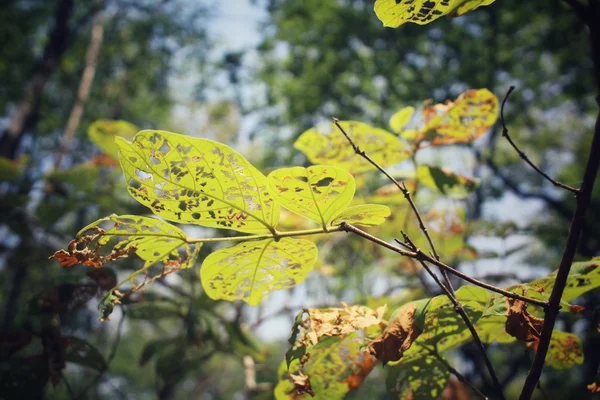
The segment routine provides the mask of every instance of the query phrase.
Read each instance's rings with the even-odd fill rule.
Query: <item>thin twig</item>
[[[412,210],[418,221],[420,228],[428,242],[435,259],[439,261],[440,258],[426,226],[405,184],[400,183],[375,161],[353,141],[340,124],[338,118],[333,118],[332,121],[348,141],[357,155],[359,155],[365,159],[387,177],[401,191],[408,202]],[[445,270],[441,269],[440,270],[446,284],[452,294],[454,291],[451,282]]]
[[[581,187],[576,197],[576,207],[570,226],[565,246],[549,301],[549,305],[545,312],[544,322],[537,351],[532,365],[527,377],[521,393],[520,400],[529,400],[539,381],[560,307],[560,302],[577,249],[579,238],[584,226],[585,214],[591,203],[591,196],[600,163],[600,112],[599,110],[596,121],[590,151],[584,173]],[[598,93],[596,99],[598,105],[600,108],[600,2],[590,2],[588,6],[588,24],[590,32],[590,38],[594,68]]]
[[[122,316],[119,322],[117,329],[116,338],[113,344],[110,352],[107,358],[106,357],[104,368],[79,392],[77,396],[73,397],[77,400],[83,398],[86,392],[92,388],[108,370],[110,364],[116,355],[117,350],[121,339],[122,330],[126,316],[125,311],[122,311]]]
[[[479,390],[472,384],[468,381],[464,375],[463,375],[453,367],[442,357],[439,354],[436,350],[432,349],[427,346],[423,345],[424,348],[429,351],[430,355],[434,356],[439,362],[443,364],[446,369],[452,374],[456,376],[458,380],[466,385],[476,394],[481,398],[485,400],[488,400],[488,397]]]
[[[545,309],[549,305],[544,301],[517,294],[480,281],[449,266],[435,259],[419,250],[416,252],[409,251],[394,245],[384,240],[374,236],[350,224],[344,222],[340,225],[343,231],[354,233],[366,239],[382,246],[403,256],[427,262],[445,270],[450,273],[472,284],[513,299],[517,299]]]
[[[453,292],[442,284],[438,277],[428,266],[424,261],[419,260],[422,266],[444,292],[453,305],[456,313],[460,315],[470,332],[473,339],[482,355],[487,368],[500,399],[504,399],[501,385],[490,360],[487,354],[484,346],[474,326],[459,300]],[[413,247],[413,251],[417,251],[417,247],[413,243],[409,241],[409,245]],[[406,240],[410,240],[406,235]]]
[[[535,165],[528,157],[524,152],[519,149],[510,136],[507,128],[505,123],[504,114],[504,108],[508,98],[515,88],[514,86],[510,86],[502,102],[500,115],[502,127],[502,135],[509,143],[518,154],[521,159],[522,159],[537,172],[547,180],[555,186],[560,187],[573,193],[577,195],[579,191],[578,189],[572,187],[557,181],[552,178]]]

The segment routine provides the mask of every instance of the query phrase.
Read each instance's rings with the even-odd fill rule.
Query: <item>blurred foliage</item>
[[[245,153],[261,171],[306,161],[291,145],[306,131],[338,117],[388,129],[405,141],[417,139],[424,111],[433,103],[454,99],[467,89],[487,87],[500,98],[511,83],[518,87],[505,109],[510,133],[532,160],[557,179],[578,187],[589,148],[595,111],[592,66],[588,56],[587,33],[565,2],[503,0],[456,18],[441,17],[430,25],[403,24],[399,29],[385,29],[375,15],[372,0],[261,0],[254,3],[267,10],[257,51],[225,53],[222,63],[211,64],[207,31],[215,3],[180,0],[74,0],[65,50],[49,79],[15,160],[0,160],[0,398],[215,398],[272,398],[284,360],[285,343],[256,340],[276,336],[282,325],[287,332],[299,307],[339,306],[339,301],[364,304],[374,309],[386,303],[390,312],[409,302],[439,294],[417,263],[392,256],[378,246],[352,236],[316,237],[320,257],[305,283],[255,308],[210,299],[202,289],[197,269],[170,274],[144,290],[110,298],[121,303],[108,323],[97,322],[102,294],[144,266],[139,261],[124,258],[109,268],[63,270],[47,257],[66,245],[81,227],[112,213],[125,215],[149,213],[127,194],[127,184],[113,161],[85,135],[93,120],[124,120],[143,128],[180,129],[233,145],[248,113],[254,124]],[[444,260],[501,287],[548,275],[559,260],[574,201],[520,163],[517,155],[503,142],[497,125],[474,142],[423,150],[391,171],[412,191]],[[48,42],[57,3],[41,0],[6,0],[0,8],[0,106],[4,126],[9,124]],[[592,396],[585,388],[597,379],[600,339],[597,328],[597,290],[576,300],[586,310],[579,314],[561,313],[560,326],[565,335],[579,334],[585,358],[582,365],[566,372],[544,369],[543,388],[557,397]],[[105,36],[91,94],[80,126],[61,166],[53,167],[63,129],[74,101],[89,41],[92,16],[100,7],[105,11]],[[416,221],[398,190],[367,169],[354,176],[359,189],[350,207],[371,203],[387,203],[393,211],[386,224],[369,231],[386,238],[397,237],[401,228],[425,249]],[[493,343],[488,349],[510,399],[519,395],[522,377],[530,363],[531,350],[511,343],[495,314],[479,320],[481,330]],[[386,385],[418,385],[419,377],[398,368],[375,368],[363,382],[368,365],[361,358],[349,369],[335,369],[351,390],[347,398],[385,398]],[[484,392],[491,392],[480,356],[469,343],[443,355]],[[599,253],[600,191],[597,187],[579,248],[579,259],[588,260]],[[191,114],[175,115],[174,106],[183,94],[171,84],[187,73],[183,87],[206,104],[188,104]],[[221,92],[207,99],[203,89],[216,84],[219,69],[227,76],[235,98]],[[303,229],[315,228],[310,222],[282,209],[282,226]],[[563,347],[554,346],[549,360],[559,369],[565,363]],[[535,216],[516,211],[532,198],[538,206]],[[221,247],[208,242],[199,251],[200,262]],[[451,379],[445,393],[459,393],[463,385]],[[160,269],[137,276],[147,282],[162,275]],[[215,232],[183,227],[186,234],[207,236]],[[245,355],[257,362],[255,369],[244,366]],[[345,343],[346,348],[365,350],[356,343]],[[348,350],[328,355],[334,362]],[[504,209],[517,195],[516,209]],[[330,365],[308,365],[317,370]]]

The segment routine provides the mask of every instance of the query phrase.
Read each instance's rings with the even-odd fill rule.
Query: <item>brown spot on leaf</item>
[[[580,305],[569,305],[569,309],[571,313],[578,314],[584,311],[585,311],[585,307]]]
[[[368,352],[384,363],[400,360],[404,352],[409,349],[412,344],[422,332],[415,322],[415,311],[416,305],[413,303],[409,303],[399,309],[396,318],[389,323],[382,335],[373,340],[368,346]]]
[[[540,334],[543,323],[543,319],[531,315],[527,310],[527,304],[520,300],[511,299],[507,298],[507,319],[505,325],[505,329],[508,334],[519,340],[527,342],[535,342],[539,341]]]
[[[305,375],[300,371],[297,375],[293,374],[290,374],[290,377],[295,386],[296,393],[299,395],[306,393],[314,397],[316,395],[312,389],[310,381],[309,376]]]

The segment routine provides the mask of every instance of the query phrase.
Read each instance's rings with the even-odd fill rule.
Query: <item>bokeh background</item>
[[[369,304],[388,297],[393,305],[424,296],[419,268],[356,239],[338,236],[320,242],[320,262],[305,282],[292,290],[274,293],[258,307],[210,300],[202,292],[197,269],[212,247],[204,246],[197,266],[156,282],[115,312],[109,322],[98,322],[98,286],[115,275],[122,278],[140,265],[133,260],[123,261],[97,277],[82,266],[66,270],[48,257],[67,244],[81,227],[109,214],[149,214],[128,195],[119,167],[109,161],[87,135],[90,124],[99,119],[128,121],[141,129],[154,128],[217,140],[236,149],[266,173],[280,166],[309,165],[304,155],[292,146],[302,132],[333,117],[362,121],[385,128],[391,115],[402,107],[453,99],[467,89],[488,88],[501,99],[511,84],[517,87],[506,108],[506,118],[515,141],[545,172],[570,185],[579,186],[596,116],[594,77],[586,30],[563,1],[502,0],[457,19],[444,18],[425,26],[407,24],[398,29],[385,29],[374,14],[372,1],[364,0],[3,0],[0,9],[0,324],[0,398],[153,399],[270,399],[294,317],[304,307]],[[416,198],[424,211],[460,210],[459,230],[438,233],[440,240],[457,240],[460,247],[443,258],[474,277],[503,286],[547,275],[558,266],[575,202],[573,196],[554,187],[522,163],[503,139],[497,125],[473,143],[420,152],[422,160],[480,180],[480,186],[466,198],[438,200],[424,192]],[[545,370],[543,385],[552,398],[592,398],[584,387],[593,381],[600,361],[600,335],[594,327],[594,311],[600,297],[597,290],[579,300],[586,312],[560,317],[559,328],[580,334],[585,352],[585,364],[569,371]],[[517,397],[533,354],[524,345],[488,345],[488,349],[509,399]],[[576,257],[583,261],[600,254],[600,190],[595,191]],[[475,346],[466,345],[452,354],[453,364],[484,391],[491,389]],[[350,398],[387,399],[384,370],[377,369]],[[84,351],[61,367],[51,364],[59,342],[72,337]],[[249,387],[243,357],[254,361],[258,387]],[[191,233],[215,236],[225,232],[188,228]]]

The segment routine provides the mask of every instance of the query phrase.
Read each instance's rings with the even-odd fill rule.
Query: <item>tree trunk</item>
[[[10,124],[0,139],[0,156],[12,159],[16,158],[17,150],[24,132],[32,127],[35,123],[38,108],[47,83],[60,61],[66,49],[70,33],[69,22],[73,14],[74,0],[59,0],[54,17],[54,23],[49,33],[49,37],[43,52],[42,58],[35,65],[30,79],[25,88],[25,95],[17,107]]]

